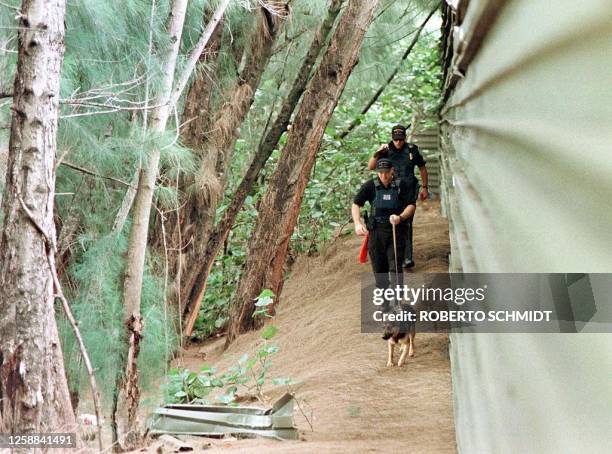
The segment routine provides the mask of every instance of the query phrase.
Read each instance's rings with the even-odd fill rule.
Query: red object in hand
[[[368,248],[368,243],[369,233],[364,237],[360,251],[359,258],[359,263],[363,263],[362,264],[367,262]]]

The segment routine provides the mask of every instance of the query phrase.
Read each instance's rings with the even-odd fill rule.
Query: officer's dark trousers
[[[404,246],[404,254],[402,257],[403,259],[413,261],[413,226],[414,218],[416,210],[411,219],[404,222],[405,226]],[[416,183],[411,187],[411,198],[416,207],[419,192],[420,190],[420,185]]]
[[[404,239],[405,245],[404,252],[405,250],[405,255],[403,255],[404,259],[412,261],[413,259],[413,225],[414,215],[413,218],[405,222],[406,225],[405,230],[405,235]]]
[[[390,223],[377,223],[374,229],[369,232],[368,251],[374,274],[375,272],[376,287],[383,288],[395,287],[395,285],[403,285],[403,273],[401,261],[404,256],[405,238],[405,225],[396,226],[397,256],[398,263],[396,268],[393,239],[392,227]]]

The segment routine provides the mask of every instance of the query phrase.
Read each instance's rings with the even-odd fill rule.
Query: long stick
[[[56,298],[60,299],[65,313],[69,321],[78,343],[79,347],[88,375],[97,421],[98,443],[99,451],[103,453],[102,428],[102,413],[100,399],[93,368],[76,320],[72,312],[68,302],[63,293],[59,280],[52,251],[50,250],[47,254],[48,261],[52,272],[52,277],[54,282],[56,294]]]
[[[136,187],[131,184],[116,178],[98,174],[92,171],[82,167],[76,165],[66,161],[61,161],[59,164],[72,169],[92,176],[98,178],[106,179],[134,189]]]
[[[210,39],[217,25],[222,18],[229,4],[230,0],[222,0],[213,15],[212,19],[208,24],[206,28],[201,35],[190,55],[185,66],[182,70],[180,77],[177,82],[171,95],[170,102],[173,106],[177,103],[192,73],[195,68],[202,53],[206,45]]]
[[[395,224],[392,224],[393,241],[394,255],[395,266],[396,278],[396,286],[399,281],[399,275],[397,257],[397,251],[396,232],[396,228]]]

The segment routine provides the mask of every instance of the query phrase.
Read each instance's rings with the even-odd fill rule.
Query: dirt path
[[[271,376],[290,377],[301,382],[296,395],[308,403],[313,413],[313,432],[303,416],[296,411],[296,423],[302,434],[300,442],[281,442],[270,440],[221,440],[199,439],[198,443],[210,443],[208,452],[224,451],[254,453],[398,452],[423,453],[456,452],[455,446],[447,336],[443,334],[417,334],[415,356],[402,368],[386,368],[386,345],[379,334],[360,334],[360,273],[371,269],[370,264],[358,265],[357,258],[361,240],[351,234],[338,239],[318,257],[302,257],[296,263],[282,295],[279,312],[273,323],[280,329],[275,341],[281,350],[274,358]],[[418,207],[415,229],[415,272],[447,272],[449,247],[447,222],[439,215],[439,203],[427,202]],[[252,352],[259,341],[257,332],[240,337],[227,352],[221,353],[222,340],[205,346],[194,346],[187,350],[181,362],[186,367],[197,371],[205,362],[224,370],[244,352]],[[285,391],[279,387],[271,387],[266,393],[273,400]]]

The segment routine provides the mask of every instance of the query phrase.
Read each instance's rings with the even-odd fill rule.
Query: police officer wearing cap
[[[378,288],[390,288],[389,272],[394,285],[403,285],[403,272],[396,273],[396,269],[395,255],[399,261],[403,258],[405,242],[400,240],[405,237],[405,231],[408,219],[412,217],[416,208],[413,198],[413,193],[408,183],[401,178],[395,180],[393,163],[388,159],[377,159],[375,167],[378,176],[363,183],[355,197],[351,211],[357,235],[365,235],[369,231],[368,252]],[[368,201],[372,212],[368,219],[367,226],[361,221],[360,210]],[[393,231],[393,224],[396,230],[397,248],[394,252]]]
[[[392,128],[392,141],[387,144],[383,144],[371,158],[368,163],[368,169],[374,170],[380,157],[390,160],[395,170],[395,174],[406,181],[410,188],[413,200],[416,204],[417,192],[421,200],[425,200],[428,196],[428,176],[426,166],[426,162],[421,155],[418,147],[414,144],[406,142],[406,129],[403,125],[399,124]],[[413,215],[407,221],[405,231],[405,253],[403,265],[404,268],[410,268],[414,266],[412,242],[412,231]],[[422,185],[420,193],[418,189],[419,184],[414,171],[415,167],[419,168],[422,181]]]

